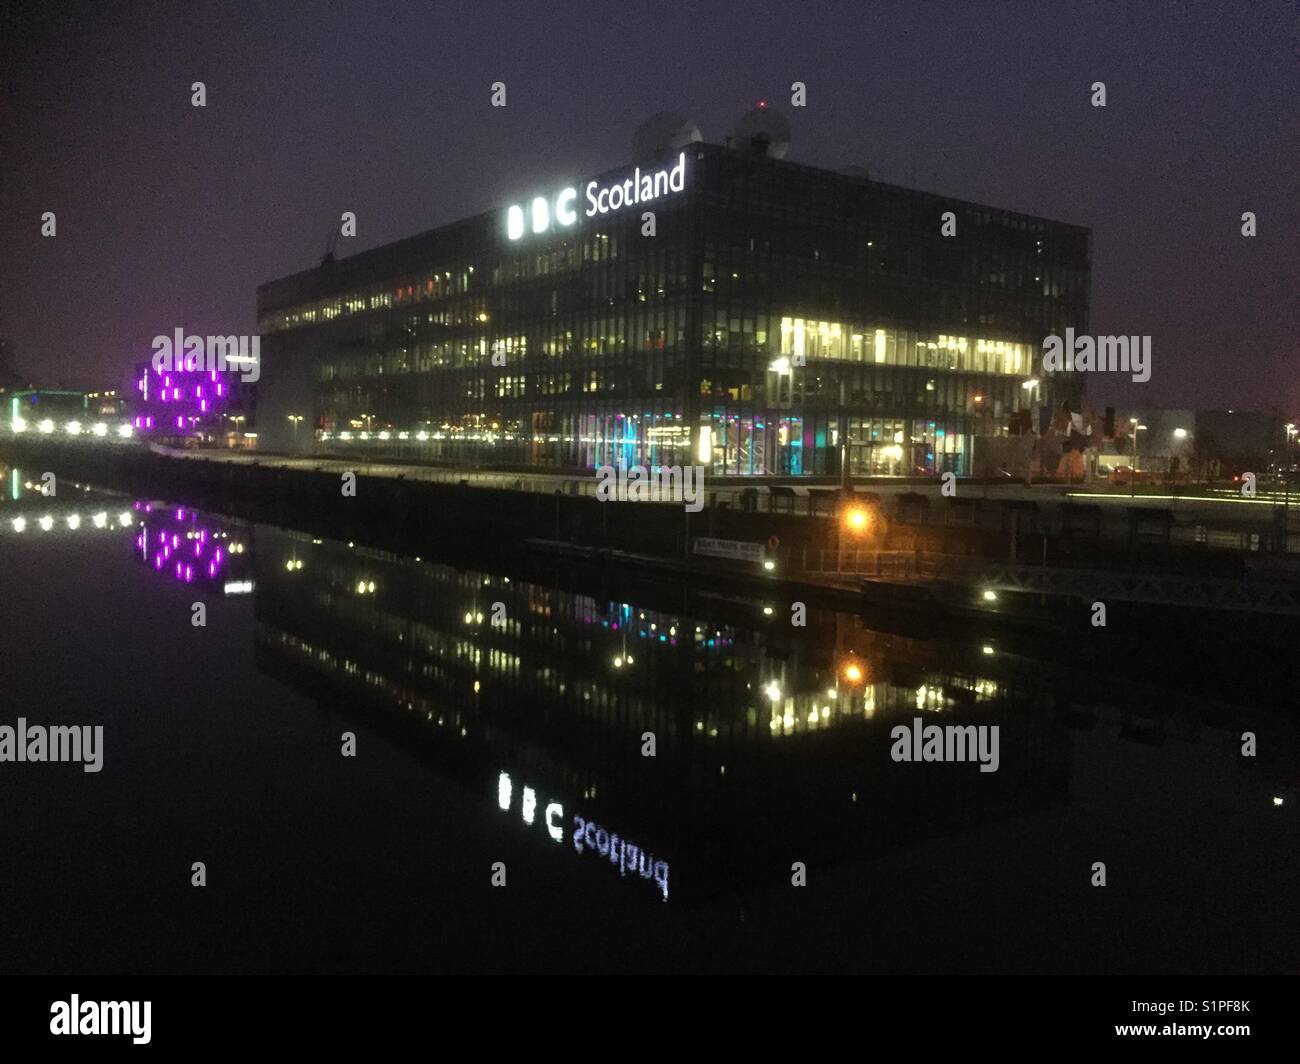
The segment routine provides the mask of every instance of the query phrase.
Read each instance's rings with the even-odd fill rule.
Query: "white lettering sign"
[[[588,204],[586,215],[590,217],[658,198],[670,192],[679,192],[684,189],[685,175],[685,153],[683,152],[671,170],[660,170],[653,173],[642,174],[639,167],[635,168],[633,176],[623,181],[598,190],[598,182],[590,181],[584,190]]]
[[[685,155],[683,151],[672,168],[644,173],[637,166],[631,176],[602,188],[595,179],[587,183],[584,190],[587,205],[585,215],[591,217],[660,198],[670,193],[683,191],[685,187]],[[574,205],[578,197],[577,188],[567,187],[556,195],[553,202],[542,196],[534,197],[526,207],[517,203],[507,209],[506,222],[507,238],[512,241],[519,240],[528,232],[539,234],[549,231],[553,225],[566,228],[574,225],[579,218]]]
[[[763,546],[759,543],[708,538],[694,538],[694,554],[756,562],[762,562],[764,555]]]

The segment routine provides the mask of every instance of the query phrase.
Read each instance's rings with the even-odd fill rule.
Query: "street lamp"
[[[293,428],[293,437],[296,443],[298,427],[300,422],[304,419],[302,415],[288,415],[287,418],[292,424]]]
[[[1037,412],[1041,401],[1040,379],[1036,378],[1029,378],[1022,382],[1021,387],[1027,392],[1033,392],[1032,396],[1027,396],[1026,403],[1026,412],[1030,413],[1031,419],[1029,429],[1031,436],[1037,439],[1040,423]],[[1030,452],[1026,472],[1026,483],[1032,486],[1033,465],[1035,460],[1035,454],[1041,459],[1040,440],[1033,445]]]
[[[781,377],[790,375],[790,416],[786,421],[793,422],[793,405],[794,387],[792,363],[789,357],[781,356],[769,363],[769,371],[777,375],[776,386],[776,401],[774,405],[777,411],[778,423],[781,419],[779,412],[783,406],[782,385]],[[782,449],[788,446],[793,449],[788,437],[786,443],[780,443],[780,437],[778,434],[778,446]],[[788,455],[782,455],[783,460],[788,463]]]
[[[1130,418],[1130,423],[1133,427],[1132,436],[1132,462],[1130,474],[1131,498],[1135,497],[1138,456],[1137,444],[1138,445],[1137,435],[1139,431],[1148,429],[1146,425],[1140,424],[1138,418]]]
[[[1289,488],[1291,468],[1290,454],[1292,441],[1297,436],[1297,427],[1295,423],[1285,424],[1286,438],[1283,457],[1282,470],[1284,485],[1283,544],[1284,553],[1289,547]]]

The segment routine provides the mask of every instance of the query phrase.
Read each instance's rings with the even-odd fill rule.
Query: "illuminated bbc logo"
[[[587,218],[650,201],[685,189],[686,153],[680,153],[676,164],[670,168],[644,173],[637,166],[631,176],[602,188],[594,179],[586,184],[584,192],[588,206],[585,212]],[[513,241],[522,238],[528,230],[535,234],[545,233],[554,226],[566,228],[573,226],[579,220],[574,204],[578,196],[576,188],[566,187],[555,198],[553,203],[543,196],[534,197],[527,209],[521,205],[511,205],[507,211],[507,237]]]
[[[558,226],[569,227],[575,224],[578,216],[572,205],[577,198],[577,190],[569,186],[559,193],[552,206],[545,197],[538,196],[533,199],[526,215],[523,206],[513,204],[507,211],[507,235],[510,240],[519,240],[524,234],[531,221],[531,233],[540,234],[550,230],[553,220]]]

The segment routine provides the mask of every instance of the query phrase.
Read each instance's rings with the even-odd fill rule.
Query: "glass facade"
[[[684,190],[643,204],[528,233],[508,232],[505,208],[262,286],[257,297],[263,341],[262,442],[287,449],[290,418],[303,415],[314,428],[299,441],[329,451],[571,470],[610,464],[701,464],[717,475],[836,476],[846,459],[853,475],[965,474],[978,436],[1006,434],[1009,416],[1029,405],[1078,401],[1080,383],[1064,373],[1045,379],[1038,366],[1043,336],[1070,327],[1087,330],[1089,231],[716,146],[697,144],[686,152]],[[941,214],[954,211],[961,238],[940,236]],[[596,179],[603,185],[633,174],[630,166]]]

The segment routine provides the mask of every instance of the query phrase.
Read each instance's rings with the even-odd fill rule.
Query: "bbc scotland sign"
[[[643,174],[638,166],[631,176],[602,188],[596,180],[588,182],[584,189],[585,217],[592,217],[661,198],[684,190],[686,162],[684,151],[672,167]],[[526,233],[541,234],[556,228],[569,228],[578,221],[576,205],[578,190],[567,186],[552,199],[542,196],[534,197],[526,210],[523,205],[512,205],[507,209],[506,220],[507,238],[512,241],[520,240]]]

